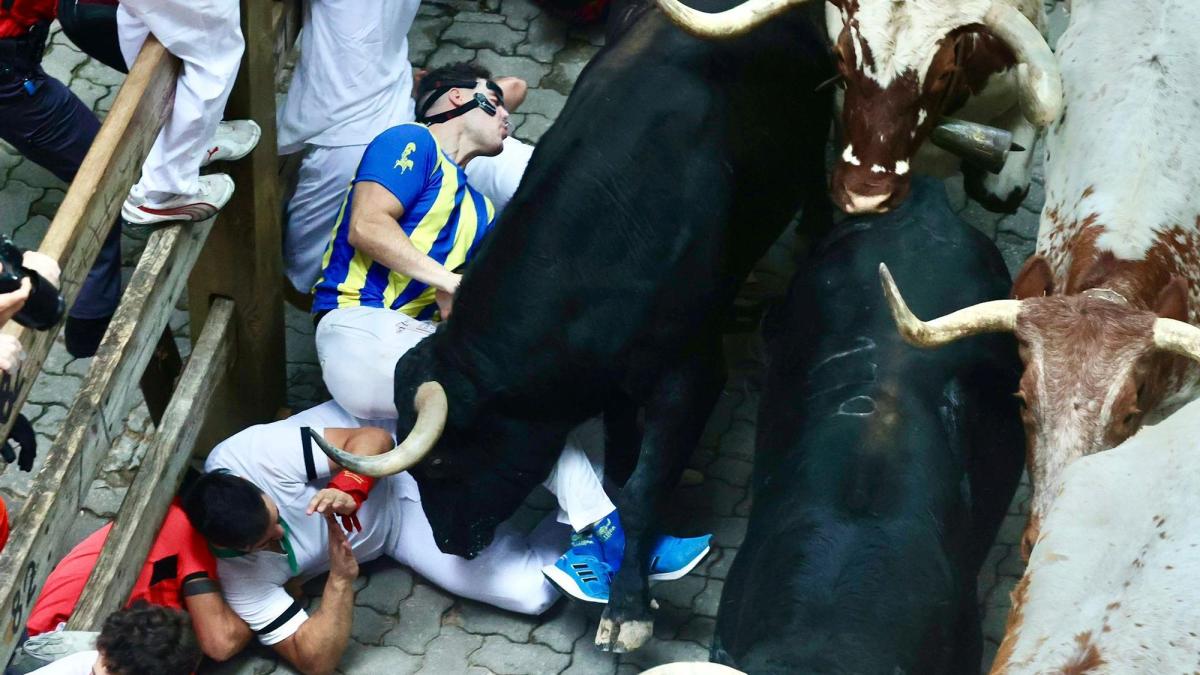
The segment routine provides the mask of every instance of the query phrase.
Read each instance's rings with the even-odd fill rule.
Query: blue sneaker
[[[543,574],[558,588],[567,595],[586,602],[607,603],[609,599],[611,581],[614,571],[602,558],[601,544],[593,536],[574,534],[572,538],[572,547],[554,563],[543,567]]]
[[[684,538],[662,535],[655,542],[651,549],[648,580],[653,581],[666,581],[678,579],[684,576],[700,563],[709,552],[712,535]]]

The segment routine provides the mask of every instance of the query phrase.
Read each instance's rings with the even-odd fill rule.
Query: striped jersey
[[[349,242],[349,227],[356,184],[366,181],[380,184],[398,199],[405,210],[397,225],[417,249],[452,271],[477,254],[482,239],[495,223],[495,211],[490,201],[467,184],[465,172],[439,146],[434,136],[423,124],[405,123],[391,128],[377,136],[367,148],[341,206],[322,261],[322,273],[313,290],[313,312],[356,306],[390,308],[422,320],[436,319],[435,288],[391,270],[354,248]]]

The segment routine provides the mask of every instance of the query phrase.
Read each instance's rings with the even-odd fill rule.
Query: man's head
[[[100,658],[96,672],[108,675],[187,675],[195,670],[199,664],[201,653],[187,613],[160,606],[150,605],[140,602],[132,607],[115,612],[106,619],[96,643]]]
[[[221,470],[201,476],[183,496],[183,507],[192,525],[211,545],[243,552],[252,552],[264,549],[282,538],[283,534],[276,503],[256,486],[242,478]]]
[[[455,128],[476,151],[472,154],[492,157],[502,151],[502,142],[508,134],[508,112],[505,108],[502,89],[491,79],[490,71],[471,63],[459,62],[431,70],[421,78],[416,97],[417,120],[430,125],[444,125]]]

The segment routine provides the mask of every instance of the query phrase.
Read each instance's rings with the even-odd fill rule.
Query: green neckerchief
[[[293,577],[298,576],[300,572],[295,554],[294,549],[290,542],[291,531],[289,525],[281,517],[277,517],[277,523],[281,525],[284,531],[284,535],[281,541],[281,545],[286,554],[290,570]],[[216,546],[209,543],[209,548],[214,555],[219,558],[235,558],[244,556],[249,554],[247,552]]]

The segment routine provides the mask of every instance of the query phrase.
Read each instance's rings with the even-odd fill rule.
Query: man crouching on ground
[[[493,543],[472,561],[438,551],[414,481],[407,473],[376,480],[346,471],[326,458],[312,442],[314,431],[356,455],[377,455],[396,446],[389,431],[365,426],[332,401],[285,420],[244,430],[216,447],[205,463],[207,471],[184,496],[184,511],[218,556],[218,570],[227,602],[249,625],[258,638],[305,674],[333,672],[349,641],[358,564],[386,555],[452,593],[524,614],[541,614],[560,597],[540,569],[557,558],[566,545],[570,530],[550,517],[528,536],[502,525]],[[310,616],[283,587],[292,578],[313,576],[329,570],[319,609]]]

